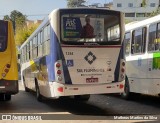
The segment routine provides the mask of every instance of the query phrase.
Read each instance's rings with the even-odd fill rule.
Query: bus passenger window
[[[144,54],[146,47],[146,40],[147,32],[147,28],[145,26],[142,30],[142,51]]]
[[[157,46],[156,35],[156,24],[152,24],[154,25],[150,25],[149,28],[149,40],[148,47],[148,51],[155,51],[157,49],[156,44]]]
[[[50,25],[47,25],[47,37],[49,40],[50,36]]]
[[[158,38],[160,38],[160,23],[158,23],[158,31],[157,29],[158,34]]]
[[[158,25],[157,31],[157,35],[156,39],[157,45],[157,50],[159,50],[160,52],[160,23],[158,23],[157,27]]]
[[[0,50],[3,50],[5,39],[5,37],[4,36],[0,36]]]
[[[145,51],[145,47],[146,37],[145,39],[146,33],[146,28],[144,27],[145,28],[140,28],[133,31],[132,36],[132,54],[137,53],[144,53]]]
[[[37,40],[36,35],[33,39],[33,44],[32,47],[33,45],[32,50],[33,59],[37,58]]]
[[[140,41],[138,41],[140,38],[140,33],[136,33],[135,29],[132,34],[132,54],[139,53],[140,53],[140,47],[141,49],[140,45]]]
[[[8,28],[7,30],[8,26],[8,23],[3,21],[0,21],[0,52],[6,51],[5,50],[7,47],[7,42]]]
[[[27,57],[26,58],[28,62],[30,58],[30,47],[28,42],[27,47]]]
[[[42,50],[43,56],[48,55],[50,50],[49,46],[50,40],[50,25],[47,25],[44,29],[43,36],[44,42],[42,44]]]
[[[38,52],[38,56],[41,57],[42,55],[42,44],[43,46],[42,41],[42,31],[40,31],[39,36],[39,41]]]
[[[124,44],[125,48],[124,46],[125,50],[125,55],[128,55],[130,52],[130,41],[131,35],[130,37],[130,33],[131,32],[127,33],[126,32],[124,40]]]
[[[32,40],[30,40],[30,59],[32,59]]]

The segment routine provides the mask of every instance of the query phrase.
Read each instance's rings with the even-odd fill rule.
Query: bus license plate
[[[98,78],[86,78],[86,83],[97,83],[98,82]]]

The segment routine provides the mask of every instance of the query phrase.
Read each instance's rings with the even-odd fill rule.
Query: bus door
[[[142,87],[144,87],[145,83],[143,83],[145,78],[147,78],[147,74],[146,70],[147,72],[148,59],[147,61],[148,56],[145,51],[146,49],[146,28],[144,27],[145,28],[140,28],[132,31],[131,49],[131,57],[130,55],[127,59],[127,74],[129,78],[129,80],[132,85],[130,89],[131,89],[132,92],[132,88],[137,89],[137,92],[139,89],[137,88]]]

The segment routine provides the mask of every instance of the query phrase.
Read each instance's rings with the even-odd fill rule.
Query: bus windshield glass
[[[4,21],[0,21],[0,52],[2,52],[6,50],[7,45],[7,41],[8,29],[8,25],[7,27],[8,23]]]
[[[69,42],[77,42],[75,43],[81,42],[86,43],[84,42],[99,43],[116,43],[120,42],[120,15],[98,14],[63,14],[61,17],[61,38],[64,43]]]

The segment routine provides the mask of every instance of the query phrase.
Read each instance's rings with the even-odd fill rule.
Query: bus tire
[[[4,97],[4,101],[10,101],[11,99],[11,95],[9,94],[5,94]]]
[[[35,83],[36,93],[36,97],[39,102],[43,101],[42,100],[42,94],[41,96],[40,91],[37,80],[35,80],[36,82]]]
[[[75,95],[74,98],[75,100],[80,101],[88,101],[90,97],[90,95],[88,94],[86,95]]]
[[[129,81],[126,75],[125,80],[125,84],[124,91],[125,92],[121,93],[121,97],[124,99],[129,100],[131,96],[129,84]]]

